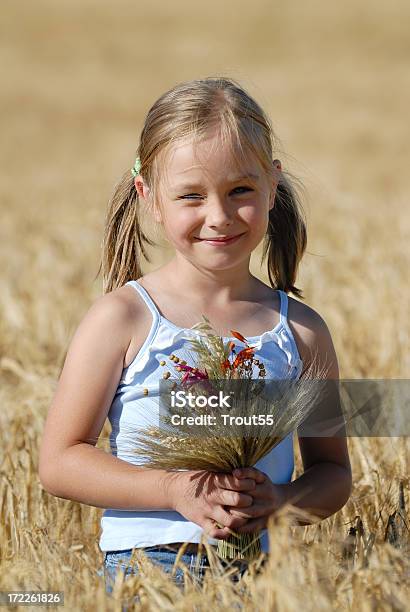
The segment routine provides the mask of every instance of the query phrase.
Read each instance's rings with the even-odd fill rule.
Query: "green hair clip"
[[[139,157],[137,157],[134,164],[133,168],[131,169],[131,173],[132,173],[135,178],[140,172],[141,167],[141,163]]]

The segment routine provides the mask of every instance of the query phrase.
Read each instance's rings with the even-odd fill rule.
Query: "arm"
[[[161,509],[175,510],[208,531],[211,537],[226,538],[230,528],[246,523],[246,519],[234,518],[224,509],[226,505],[247,506],[253,501],[249,495],[241,493],[242,489],[252,486],[253,480],[238,480],[229,475],[212,473],[199,470],[176,472],[140,467],[119,459],[95,446],[102,429],[122,374],[124,359],[138,315],[125,299],[121,288],[98,299],[89,310],[77,330],[71,343],[46,422],[40,451],[39,476],[44,489],[55,496],[103,508],[150,510]],[[213,521],[217,521],[226,528],[216,528]]]
[[[337,461],[321,460],[307,468],[301,476],[289,484],[277,485],[281,487],[282,499],[281,505],[289,503],[316,516],[320,520],[324,519],[333,514],[343,507],[347,501],[351,492],[352,480],[350,467]],[[329,439],[328,449],[323,454],[326,458],[330,454],[341,457],[344,453],[341,445],[335,444]],[[298,524],[305,525],[315,522],[313,518],[308,520],[298,519]],[[320,442],[316,444],[323,452],[325,439],[319,437]],[[315,438],[309,438],[310,442],[314,443]]]
[[[308,435],[309,419],[306,427],[300,427],[298,440],[304,471],[302,475],[291,483],[282,485],[283,501],[288,502],[323,519],[333,514],[344,506],[351,494],[352,476],[344,425],[339,428],[337,436],[320,436]],[[318,429],[325,425],[326,416],[333,423],[342,415],[339,392],[339,371],[338,362],[331,335],[325,322],[316,312],[305,341],[310,355],[317,350],[319,365],[325,366],[327,370],[326,379],[335,383],[327,383],[326,394],[321,404],[313,414]],[[300,525],[308,524],[308,521],[300,520]],[[308,358],[305,350],[305,359],[307,364]]]
[[[111,507],[121,509],[171,507],[168,497],[168,474],[162,470],[147,471],[115,457],[95,446],[105,421],[123,369],[125,355],[130,342],[133,318],[129,304],[119,290],[97,299],[80,324],[72,340],[46,421],[40,450],[39,477],[44,489],[55,496],[81,502],[98,507]]]
[[[346,503],[351,493],[352,477],[344,426],[339,427],[337,436],[318,436],[308,435],[309,427],[319,427],[325,425],[324,419],[329,418],[334,425],[334,418],[340,417],[340,399],[338,391],[339,369],[336,355],[330,333],[323,319],[313,311],[308,327],[306,326],[300,346],[305,366],[303,373],[309,368],[313,354],[317,355],[319,368],[326,367],[327,372],[325,379],[336,383],[324,383],[331,394],[324,399],[307,423],[299,428],[298,439],[304,470],[303,474],[292,482],[278,485],[273,484],[265,473],[260,483],[251,494],[254,498],[253,508],[232,512],[235,516],[254,517],[238,532],[244,532],[266,527],[269,515],[288,503],[315,516],[320,520],[332,515]],[[257,472],[262,473],[254,468],[246,468],[237,473],[235,469],[234,474],[240,477],[254,477]],[[305,525],[315,521],[311,518],[297,520],[300,525]]]

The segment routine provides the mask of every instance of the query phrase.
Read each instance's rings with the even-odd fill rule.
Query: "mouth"
[[[212,245],[218,245],[216,246],[230,244],[232,243],[244,235],[244,233],[243,233],[232,236],[223,237],[209,238],[196,238],[196,240]]]

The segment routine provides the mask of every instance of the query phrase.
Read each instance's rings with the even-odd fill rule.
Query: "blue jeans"
[[[119,568],[124,574],[125,580],[128,576],[138,574],[138,567],[136,563],[130,564],[133,549],[118,551],[107,551],[104,555],[104,567],[103,572],[97,572],[104,577],[107,594],[112,593],[115,576]],[[206,572],[210,567],[208,558],[206,553],[199,554],[195,553],[184,553],[179,559],[186,567],[190,575],[199,586],[201,584]],[[162,547],[156,546],[143,548],[145,555],[150,559],[152,563],[162,568],[165,573],[171,574],[178,552],[167,549],[165,545]],[[172,579],[178,586],[182,587],[184,583],[184,572],[182,568],[178,566],[175,570]],[[244,563],[238,568],[238,572],[232,575],[231,580],[238,581],[245,572],[248,564]]]

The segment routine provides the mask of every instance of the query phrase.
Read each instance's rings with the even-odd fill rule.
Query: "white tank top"
[[[162,315],[145,289],[134,279],[126,283],[134,288],[141,296],[152,313],[152,324],[148,335],[135,358],[123,371],[108,414],[111,426],[110,445],[112,454],[120,459],[138,465],[143,465],[145,459],[133,453],[133,441],[136,431],[149,425],[158,424],[159,396],[159,382],[166,370],[172,372],[169,357],[174,354],[192,364],[193,353],[185,336],[197,333],[193,330],[178,327]],[[173,542],[200,542],[203,529],[198,525],[189,521],[178,512],[164,509],[146,510],[124,510],[112,508],[105,510],[101,519],[101,535],[99,544],[102,551],[119,550],[165,544]],[[281,290],[277,290],[280,296],[280,321],[275,327],[259,336],[246,336],[254,348],[255,356],[264,363],[266,371],[266,380],[272,379],[299,378],[303,367],[294,338],[287,321],[288,295]],[[274,484],[290,483],[294,468],[293,432],[254,465],[269,476]],[[261,536],[262,551],[269,552],[267,530],[263,530]],[[217,545],[218,539],[207,537],[208,543]],[[166,367],[160,365],[161,359],[166,361]],[[148,389],[148,395],[144,395],[144,389]],[[233,337],[224,340],[237,340]]]

